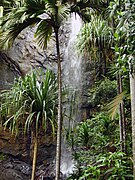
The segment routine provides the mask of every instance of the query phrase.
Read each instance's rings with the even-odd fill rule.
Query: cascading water
[[[64,109],[64,114],[66,114],[68,116],[64,118],[64,126],[66,126],[66,128],[73,128],[74,124],[76,124],[75,122],[80,120],[79,105],[80,96],[81,88],[81,66],[82,58],[78,54],[75,46],[77,35],[78,34],[82,24],[82,22],[80,18],[77,14],[72,14],[72,15],[69,20],[71,22],[70,26],[71,28],[69,40],[67,47],[65,48],[65,52],[63,64],[63,84],[65,84],[67,89],[68,89],[68,101],[65,106]],[[71,150],[67,149],[65,144],[63,141],[62,146],[62,155],[61,170],[62,174],[66,175],[66,176],[73,171],[74,165],[74,163],[72,159],[72,154]]]
[[[79,32],[82,25],[82,22],[78,14],[72,14],[70,21],[71,21],[71,31],[69,41],[67,46],[65,50],[64,60],[64,64],[63,73],[64,74],[63,79],[63,84],[65,84],[68,90],[68,100],[69,102],[66,107],[66,114],[70,117],[75,121],[80,119],[78,109],[79,111],[79,102],[80,97],[79,97],[81,89],[81,69],[82,57],[79,55],[78,54],[76,48],[76,42],[77,36]],[[66,119],[64,123],[67,125],[66,121]],[[73,109],[72,107],[73,105]],[[73,122],[72,123],[73,125]]]
[[[69,87],[73,89],[78,91],[81,78],[81,62],[82,58],[79,56],[78,55],[76,50],[75,43],[77,35],[78,34],[82,24],[80,17],[76,14],[73,14],[71,18],[71,31],[70,38],[68,44],[68,45],[65,51],[65,55],[64,60],[65,60],[64,75],[64,83],[66,83]]]

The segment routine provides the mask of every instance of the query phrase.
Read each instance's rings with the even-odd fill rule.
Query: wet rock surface
[[[6,159],[8,160],[4,160],[0,162],[0,180],[28,180],[30,179],[31,171],[31,166],[27,164],[24,162],[20,161],[16,159],[10,158]]]
[[[0,180],[29,180],[31,179],[31,175],[32,169],[31,165],[28,164],[24,162],[19,160],[19,159],[9,156],[4,160],[1,160],[0,163]],[[42,161],[42,164],[38,166],[37,165],[36,171],[35,180],[54,180],[55,178],[55,164],[53,163],[47,163],[45,166]],[[65,180],[66,178],[61,174],[60,180]]]
[[[30,142],[27,141],[30,140],[25,137],[21,136],[17,137],[14,135],[10,135],[12,134],[8,131],[2,130],[2,126],[0,132],[0,153],[4,153],[7,157],[5,160],[1,160],[0,163],[0,180],[29,180],[31,176],[32,164],[32,160],[30,150]],[[45,137],[41,136],[39,139],[38,151],[37,155],[36,178],[35,180],[51,180],[55,179],[55,154],[56,146],[51,137]],[[61,174],[61,180],[62,180],[66,179]]]

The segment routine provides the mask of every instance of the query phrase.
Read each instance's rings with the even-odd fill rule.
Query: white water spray
[[[75,121],[79,121],[80,120],[79,107],[78,109],[79,103],[78,99],[80,98],[79,96],[81,89],[81,66],[82,58],[77,53],[75,43],[76,43],[76,39],[82,25],[82,22],[80,18],[77,14],[72,14],[71,19],[70,17],[71,27],[71,31],[69,41],[67,46],[65,50],[64,61],[63,68],[64,66],[63,73],[63,82],[66,86],[68,89],[68,97],[69,101],[65,107],[65,110],[64,110],[67,116],[72,118],[71,122],[69,119],[70,118],[64,118],[64,126],[66,126],[68,128],[74,126]],[[68,175],[72,172],[74,167],[74,163],[72,159],[72,154],[71,150],[67,149],[65,143],[62,143],[62,155],[61,170],[62,174],[67,175]],[[74,101],[73,105],[72,103],[71,105],[71,101]],[[70,107],[73,106],[72,108]]]
[[[64,83],[66,83],[66,85],[75,90],[79,89],[80,79],[81,81],[81,63],[82,59],[77,53],[75,43],[76,43],[76,39],[81,27],[82,23],[82,22],[80,18],[77,14],[73,14],[71,18],[71,29],[70,38],[68,44],[68,45],[65,51],[65,55],[64,60],[65,60],[64,75]]]

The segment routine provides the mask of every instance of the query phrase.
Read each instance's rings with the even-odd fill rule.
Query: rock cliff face
[[[28,73],[31,69],[31,68],[40,67],[44,69],[49,68],[53,70],[55,73],[57,70],[57,62],[55,42],[54,37],[49,41],[47,49],[44,50],[37,45],[36,40],[34,37],[34,33],[36,29],[36,27],[32,27],[34,28],[27,28],[20,33],[22,34],[19,34],[13,45],[11,49],[9,49],[7,53],[9,57],[13,59],[14,61],[18,63],[21,69],[24,74]],[[60,35],[59,40],[60,38],[61,53],[61,57],[62,57],[64,52],[64,48],[67,42],[69,34],[68,36],[68,34],[64,27],[63,26],[60,30]]]
[[[47,58],[46,55],[45,51],[40,48],[39,47],[36,43],[34,37],[34,33],[35,29],[33,28],[26,28],[22,33],[18,35],[18,37],[15,41],[12,48],[9,50],[8,51],[8,56],[15,60],[19,65],[21,69],[24,74],[28,73],[30,71],[32,67],[36,67],[40,66],[41,67],[45,67],[45,63]]]
[[[22,76],[22,72],[17,62],[14,61],[14,60],[7,56],[8,55],[4,52],[0,51],[0,90],[9,88],[9,87],[13,82],[15,77],[18,76]]]

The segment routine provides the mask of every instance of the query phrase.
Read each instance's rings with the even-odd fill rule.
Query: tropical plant
[[[52,33],[54,33],[56,42],[56,51],[58,67],[58,100],[58,121],[57,140],[56,161],[56,180],[60,179],[59,178],[60,170],[60,159],[61,137],[62,115],[62,90],[61,69],[60,49],[59,44],[59,29],[62,23],[67,17],[69,13],[69,6],[62,1],[56,0],[51,0],[53,1],[47,0],[17,0],[19,1],[14,1],[13,6],[10,10],[10,11],[5,17],[4,15],[0,24],[2,33],[1,32],[0,39],[0,43],[3,48],[8,47],[10,47],[15,39],[22,30],[28,26],[37,24],[37,29],[35,33],[35,37],[37,41],[37,42],[41,47],[46,48],[48,40],[50,40]]]
[[[95,82],[95,83],[92,88],[89,89],[88,94],[88,102],[91,108],[92,107],[96,107],[94,108],[101,107],[105,107],[105,103],[106,104],[112,99],[116,96],[117,92],[117,89],[116,80],[111,80],[108,78],[103,78],[105,79]]]
[[[83,122],[80,122],[74,131],[70,133],[68,137],[68,141],[71,146],[72,144],[74,148],[73,149],[75,152],[75,157],[78,153],[77,163],[82,164],[88,162],[88,161],[91,162],[95,156],[96,155],[107,151],[111,151],[115,150],[119,147],[118,132],[118,120],[116,119],[112,121],[109,117],[107,113],[102,113],[104,112],[94,115],[96,116]],[[86,153],[85,151],[86,149]]]
[[[105,76],[107,69],[107,62],[111,61],[112,59],[112,52],[111,47],[113,43],[113,33],[112,28],[108,26],[108,23],[104,20],[103,20],[102,16],[90,15],[91,17],[91,21],[88,23],[84,24],[78,37],[78,42],[77,44],[79,52],[83,53],[82,54],[91,58],[91,60],[99,63],[99,67],[96,71],[100,73],[100,76],[104,74]]]
[[[71,8],[71,12],[75,12],[79,14],[82,19],[86,22],[90,22],[91,20],[90,14],[92,13],[96,14],[95,13],[99,15],[100,14],[106,11],[107,8],[109,4],[109,0],[99,0],[95,1],[91,0],[67,0],[71,5],[72,3]]]
[[[75,161],[77,161],[77,165],[75,167],[73,172],[69,177],[68,179],[75,180],[77,179],[82,180],[86,179],[87,180],[94,179],[98,179],[102,180],[107,179],[131,179],[133,178],[132,171],[132,162],[130,157],[128,157],[122,152],[113,151],[113,143],[112,146],[108,149],[112,150],[112,152],[104,151],[100,149],[105,148],[104,146],[100,147],[99,153],[96,148],[93,152],[92,149],[84,149],[84,147],[80,148],[79,150],[75,152],[74,157]],[[97,144],[95,145],[95,144],[92,146],[97,146]],[[102,136],[102,135],[103,134],[99,135]]]
[[[135,119],[133,114],[134,110],[134,90],[135,86],[134,77],[134,55],[135,57],[134,50],[134,46],[135,42],[134,35],[135,30],[134,25],[134,13],[135,15],[134,6],[134,1],[131,1],[125,0],[124,3],[120,1],[116,0],[115,0],[111,2],[109,8],[111,13],[110,14],[111,18],[115,19],[114,20],[115,27],[113,28],[115,29],[114,34],[115,40],[115,44],[114,48],[116,56],[116,60],[115,64],[116,64],[117,71],[123,79],[124,78],[130,74],[130,82],[131,96],[131,100],[132,118],[132,139],[133,147],[135,147],[135,143],[134,139],[135,134],[134,133],[134,123]],[[133,148],[133,154],[134,159],[133,161],[135,165],[135,158],[134,154],[135,148]],[[134,170],[134,178],[135,176],[135,168]],[[129,66],[128,68],[128,64],[129,62]]]
[[[74,136],[74,159],[77,163],[72,174],[70,175],[68,179],[72,179],[76,180],[77,179],[81,180],[100,179],[131,179],[133,178],[132,171],[132,162],[131,158],[126,155],[125,153],[117,151],[118,150],[120,145],[118,135],[119,137],[119,126],[118,119],[116,119],[112,121],[107,114],[103,113],[98,113],[100,114],[95,115],[95,117],[86,121],[80,123],[77,127],[76,131],[73,132],[72,137],[73,138]]]
[[[14,133],[18,134],[18,132],[24,130],[25,135],[31,131],[32,140],[31,145],[35,144],[34,145],[33,163],[32,180],[34,180],[35,175],[36,163],[37,154],[38,142],[39,131],[44,131],[46,135],[46,133],[48,129],[53,133],[55,132],[56,124],[57,110],[58,96],[57,94],[58,88],[55,75],[50,71],[48,70],[47,69],[46,74],[42,73],[38,73],[33,72],[29,75],[27,75],[23,78],[21,78],[17,79],[10,90],[3,91],[0,96],[1,96],[1,110],[0,108],[1,115],[4,119],[3,125],[4,123],[5,128],[9,128],[12,133]]]
[[[84,180],[84,179],[88,180],[93,179],[105,180],[120,179],[131,179],[133,178],[132,171],[132,163],[130,158],[126,156],[123,152],[115,152],[113,153],[108,153],[104,155],[98,156],[97,155],[96,161],[95,163],[87,165],[88,166],[82,166],[80,169],[80,175],[78,178],[80,180]],[[73,176],[72,174],[69,178],[70,179],[77,179],[75,178],[73,178]],[[127,165],[128,163],[128,167]]]

